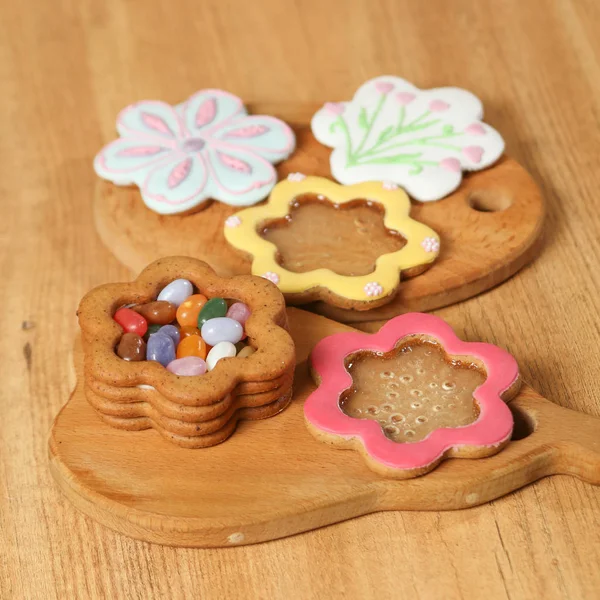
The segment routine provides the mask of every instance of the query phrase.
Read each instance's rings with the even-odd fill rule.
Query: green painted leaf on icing
[[[329,128],[330,133],[334,133],[339,125],[339,120],[335,120],[337,121],[332,122]]]
[[[370,164],[393,164],[398,163],[409,162],[421,156],[422,152],[416,153],[406,153],[389,156],[381,156],[374,158],[369,161]]]
[[[388,126],[381,132],[378,138],[377,142],[380,143],[385,141],[391,137],[393,135],[394,131],[394,127],[392,126]]]
[[[423,170],[423,166],[415,163],[408,173],[410,175],[419,175]]]
[[[451,125],[444,125],[442,129],[442,132],[445,134],[450,134],[454,133],[454,127]]]
[[[366,110],[363,106],[361,108],[358,119],[358,123],[361,128],[366,129],[368,128],[368,120]]]

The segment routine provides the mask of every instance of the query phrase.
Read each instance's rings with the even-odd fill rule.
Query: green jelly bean
[[[149,336],[158,332],[162,326],[158,324],[149,324],[148,329],[145,337],[146,341],[149,339]]]
[[[204,323],[209,320],[215,318],[223,317],[226,315],[228,308],[226,301],[221,298],[211,298],[203,306],[198,316],[198,328],[201,329]]]

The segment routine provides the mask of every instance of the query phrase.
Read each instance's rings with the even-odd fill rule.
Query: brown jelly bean
[[[134,333],[124,333],[117,347],[117,355],[123,359],[129,361],[141,361],[146,359],[146,342],[138,335]]]
[[[163,301],[153,301],[148,303],[138,305],[132,308],[141,315],[151,324],[165,325],[170,323],[176,319],[177,306],[171,302]]]

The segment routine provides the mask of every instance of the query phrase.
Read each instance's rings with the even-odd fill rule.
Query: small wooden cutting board
[[[172,546],[225,547],[272,540],[381,510],[446,510],[466,508],[488,502],[551,474],[571,474],[596,485],[600,484],[600,419],[554,405],[526,385],[511,404],[516,424],[513,441],[497,455],[483,459],[448,459],[428,475],[408,480],[388,480],[369,470],[357,452],[337,449],[316,440],[305,427],[302,402],[315,387],[308,373],[307,358],[312,348],[322,337],[352,328],[295,308],[289,309],[291,331],[298,351],[294,398],[288,410],[264,421],[242,422],[232,437],[221,445],[199,450],[187,450],[164,441],[154,430],[131,432],[111,428],[100,420],[84,397],[82,382],[82,356],[80,340],[75,343],[74,358],[77,387],[55,421],[49,439],[50,468],[59,486],[78,509],[107,527],[134,538]]]

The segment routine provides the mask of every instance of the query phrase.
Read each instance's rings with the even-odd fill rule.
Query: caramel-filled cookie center
[[[473,392],[487,377],[474,363],[452,361],[447,358],[441,346],[435,342],[412,341],[383,356],[370,352],[354,355],[346,366],[353,379],[353,385],[340,400],[340,406],[344,413],[354,418],[377,420],[386,436],[396,442],[415,442],[423,439],[432,431],[439,428],[465,426],[475,421],[479,413],[477,405],[473,398]]]
[[[364,200],[358,200],[339,205],[313,195],[304,195],[296,198],[292,204],[288,215],[284,218],[263,224],[259,232],[262,237],[275,245],[278,251],[277,262],[287,270],[300,273],[325,268],[344,276],[366,275],[374,271],[377,258],[382,255],[399,251],[407,242],[398,232],[386,228],[383,221],[384,211],[381,205]]]

